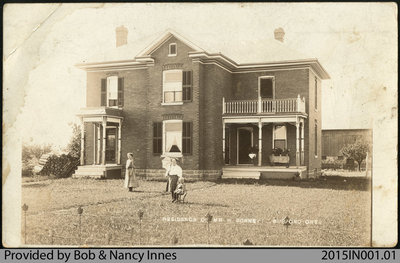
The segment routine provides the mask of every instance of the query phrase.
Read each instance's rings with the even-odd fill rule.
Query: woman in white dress
[[[125,176],[124,187],[129,189],[130,192],[134,191],[133,190],[133,188],[137,188],[139,186],[135,174],[134,169],[136,168],[134,162],[134,158],[132,153],[128,153],[127,155],[128,159],[126,163],[126,169]]]
[[[171,162],[170,166],[167,168],[166,175],[169,179],[169,189],[171,193],[172,197],[172,202],[176,202],[178,197],[178,196],[175,192],[177,185],[178,179],[181,178],[182,178],[182,170],[180,166],[176,164],[176,159],[172,159]]]

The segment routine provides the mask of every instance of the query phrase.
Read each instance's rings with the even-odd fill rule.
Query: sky
[[[4,73],[4,89],[3,126],[10,136],[18,137],[23,142],[42,144],[49,143],[61,148],[69,142],[72,129],[70,123],[78,121],[75,115],[81,107],[85,107],[86,73],[74,66],[87,58],[115,47],[115,28],[123,24],[129,29],[128,42],[133,42],[168,29],[172,29],[189,38],[193,37],[210,43],[222,41],[234,44],[249,39],[256,41],[273,37],[273,30],[281,26],[285,31],[285,46],[317,58],[332,78],[322,82],[322,129],[345,128],[372,128],[379,114],[393,114],[397,109],[397,7],[392,3],[321,3],[317,4],[295,3],[215,3],[131,4],[124,4],[7,4],[4,9],[4,47],[3,51]]]

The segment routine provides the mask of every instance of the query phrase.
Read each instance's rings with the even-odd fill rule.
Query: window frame
[[[169,57],[173,56],[177,56],[177,44],[175,43],[170,43],[168,49],[168,55]],[[171,53],[171,47],[174,46],[175,48],[175,53]]]
[[[183,70],[181,69],[171,69],[167,70],[163,70],[162,77],[162,105],[182,105],[183,103]],[[165,87],[165,77],[168,72],[182,72],[181,88],[180,92],[182,93],[182,100],[180,101],[175,101],[175,93],[180,91],[173,91],[174,93],[174,101],[172,102],[165,102],[165,92],[166,94]]]
[[[259,76],[258,79],[258,98],[261,99],[270,99],[274,100],[275,98],[275,88],[276,90],[275,83],[275,76],[267,75],[265,76]],[[272,98],[261,98],[261,80],[263,79],[271,79],[272,83]]]
[[[178,152],[166,152],[166,141],[167,143],[166,136],[167,134],[165,129],[167,123],[181,123],[181,144],[184,142],[182,141],[183,127],[183,120],[179,120],[175,119],[173,120],[164,120],[162,123],[162,136],[163,134],[162,141],[162,156],[177,157],[182,157],[183,155],[183,149],[182,144],[181,147],[181,152],[177,153]]]
[[[124,103],[124,78],[117,75],[111,75],[113,76],[108,76],[105,78],[101,78],[100,93],[100,106],[103,107],[114,108],[119,109],[117,108],[122,108]],[[109,79],[112,78],[116,78],[116,86],[116,95],[117,93],[116,105],[110,106],[109,91]]]
[[[273,124],[272,142],[272,148],[274,149],[276,148],[275,143],[275,131],[277,126],[284,126],[285,128],[285,147],[286,148],[282,149],[283,150],[287,149],[288,139],[287,132],[288,134],[288,129],[286,124]]]

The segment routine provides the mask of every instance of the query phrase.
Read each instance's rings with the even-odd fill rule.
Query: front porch
[[[278,100],[274,99],[253,101],[223,101],[223,134],[222,138],[224,167],[223,168],[223,178],[293,178],[294,176],[305,177],[307,169],[305,158],[306,156],[305,138],[306,126],[305,124],[308,116],[305,111],[305,99],[299,96],[295,99],[282,99]]]
[[[123,117],[122,116],[122,110],[117,108],[105,107],[82,108],[78,115],[81,121],[81,154],[80,165],[73,176],[75,178],[87,177],[92,178],[120,178],[122,170],[121,159],[121,129]]]
[[[294,166],[285,167],[279,166],[224,166],[223,169],[222,179],[234,178],[241,179],[292,179],[296,177],[302,179],[306,177],[307,166],[298,166],[300,167]]]

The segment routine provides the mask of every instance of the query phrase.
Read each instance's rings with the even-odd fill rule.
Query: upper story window
[[[274,84],[273,77],[260,77],[259,80],[259,96],[262,98],[269,99],[273,99],[274,97]]]
[[[176,56],[177,54],[177,47],[176,43],[173,43],[169,44],[169,51],[168,56]]]
[[[172,70],[167,70],[163,72],[163,103],[170,104],[179,104],[185,101],[191,101],[192,97],[192,71]]]
[[[101,106],[114,107],[122,107],[123,105],[123,90],[124,80],[123,78],[119,78],[116,76],[111,76],[109,77],[101,80]]]

